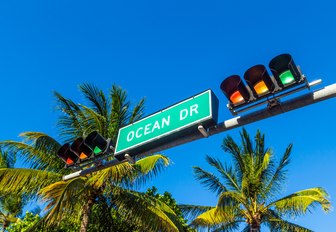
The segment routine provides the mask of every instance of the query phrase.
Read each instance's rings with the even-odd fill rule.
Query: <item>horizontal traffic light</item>
[[[108,149],[111,139],[107,140],[96,131],[92,131],[86,138],[81,137],[77,138],[71,145],[68,143],[65,144],[58,150],[57,155],[69,166],[74,165],[78,160],[82,161],[85,160],[90,159],[95,156],[96,156],[110,152],[111,149]]]
[[[273,58],[269,63],[269,67],[274,77],[270,76],[265,66],[261,64],[256,65],[248,69],[244,74],[245,85],[239,75],[232,75],[223,80],[220,86],[221,90],[228,99],[230,109],[243,106],[250,103],[272,95],[276,93],[303,83],[304,78],[296,66],[292,57],[290,54],[282,54]]]

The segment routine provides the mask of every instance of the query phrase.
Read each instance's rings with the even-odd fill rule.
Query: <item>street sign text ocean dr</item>
[[[176,139],[177,137],[196,132],[198,125],[209,126],[215,125],[217,122],[218,108],[218,100],[211,90],[208,90],[204,92],[158,112],[120,129],[119,132],[115,152],[115,156],[127,153],[131,155],[136,155],[140,153]],[[123,158],[119,156],[121,160]]]

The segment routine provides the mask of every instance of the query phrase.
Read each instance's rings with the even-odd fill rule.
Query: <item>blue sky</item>
[[[234,74],[242,75],[249,67],[259,63],[267,65],[270,59],[281,53],[290,53],[310,81],[322,78],[323,84],[319,88],[335,82],[334,54],[336,54],[335,6],[332,1],[217,1],[63,1],[0,1],[0,99],[1,105],[0,140],[18,140],[18,134],[25,131],[39,131],[57,136],[54,90],[79,102],[83,100],[78,90],[78,84],[89,81],[106,91],[115,83],[126,89],[131,101],[135,103],[142,98],[146,98],[146,114],[150,114],[207,89],[212,89],[220,101],[219,122],[232,118],[225,106],[227,101],[219,88],[221,81],[227,76]],[[266,134],[267,144],[272,147],[278,158],[290,142],[294,147],[284,194],[311,187],[322,186],[330,193],[332,202],[336,198],[335,173],[336,152],[335,137],[335,99],[327,101],[246,126],[251,135],[259,129]],[[161,152],[171,158],[173,165],[148,184],[158,186],[160,192],[170,191],[179,203],[216,205],[216,197],[193,179],[192,166],[200,166],[210,170],[203,159],[207,153],[227,161],[229,157],[220,148],[222,139],[227,135],[238,138],[240,128],[223,133]],[[335,211],[327,215],[318,207],[312,214],[295,221],[316,231],[328,231],[336,226]]]

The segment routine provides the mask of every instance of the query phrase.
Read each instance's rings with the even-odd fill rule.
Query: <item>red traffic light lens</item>
[[[231,94],[230,99],[230,100],[233,104],[237,104],[242,103],[245,101],[240,92],[238,90],[236,91],[235,92]]]
[[[68,165],[73,165],[78,159],[78,158],[70,149],[70,144],[68,143],[66,143],[59,149],[57,155]]]
[[[223,80],[223,81],[220,86],[221,89],[224,94],[229,100],[232,104],[236,105],[240,105],[241,104],[249,101],[250,97],[250,95],[247,89],[241,79],[238,75],[233,75]]]

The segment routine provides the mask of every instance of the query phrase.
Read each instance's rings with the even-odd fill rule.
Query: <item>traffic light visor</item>
[[[232,104],[237,105],[244,103],[248,101],[250,97],[249,93],[241,79],[238,75],[232,75],[227,78],[221,83],[220,87],[224,94],[229,100]]]
[[[287,54],[282,54],[275,57],[270,61],[269,66],[277,82],[280,87],[286,87],[295,83],[299,82],[301,78],[301,74],[298,69],[294,62],[294,61],[291,55]]]
[[[264,65],[255,65],[247,70],[244,75],[244,78],[251,89],[255,97],[263,96],[264,95],[273,92],[275,88],[275,86]]]
[[[84,140],[81,136],[80,138],[77,138],[72,144],[70,148],[73,153],[74,153],[82,160],[89,158],[92,154],[92,152],[90,148],[89,147],[85,145]]]
[[[73,165],[78,159],[78,158],[70,149],[70,144],[68,143],[66,143],[59,149],[57,153],[58,157],[59,157],[68,165]]]
[[[106,140],[96,131],[92,131],[85,139],[84,142],[94,153],[94,154],[98,154],[106,150],[108,144]]]

